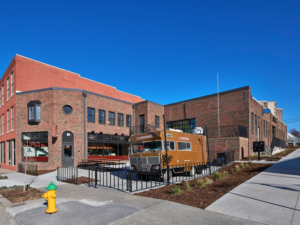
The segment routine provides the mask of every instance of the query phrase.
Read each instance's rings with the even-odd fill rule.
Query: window
[[[67,105],[66,105],[64,106],[63,107],[63,112],[68,115],[69,114],[71,114],[73,110],[71,106]]]
[[[181,151],[191,151],[191,143],[189,142],[177,142],[178,146],[177,149]]]
[[[105,124],[105,111],[103,110],[99,110],[99,123],[101,124]]]
[[[35,101],[31,101],[27,104],[28,106],[28,122],[31,123],[39,123],[41,119],[41,102],[37,100]]]
[[[11,107],[11,130],[14,130],[14,107]]]
[[[48,132],[29,132],[27,133],[22,133],[22,149],[23,161],[33,161],[48,162]]]
[[[254,134],[254,115],[255,114],[251,113],[251,133]]]
[[[0,163],[6,164],[4,163],[6,163],[5,156],[5,142],[1,142],[0,145]]]
[[[14,166],[15,164],[15,141],[13,140],[9,140],[11,141],[7,141],[7,152],[8,160],[8,164]]]
[[[131,115],[126,115],[126,127],[131,127]]]
[[[7,132],[9,132],[9,127],[10,129],[9,122],[9,110],[7,110]]]
[[[10,90],[9,86],[10,88],[9,77],[7,80],[7,102],[9,100],[10,94]]]
[[[14,86],[13,72],[11,74],[11,96],[13,96],[14,92],[14,88],[13,84]]]
[[[167,122],[167,128],[177,129],[181,130],[186,133],[192,133],[193,128],[195,128],[195,119],[189,119],[185,120],[171,122]]]
[[[254,133],[257,134],[257,116],[255,114],[255,122]]]
[[[4,114],[2,114],[2,136],[4,133]]]
[[[123,114],[118,113],[118,126],[123,126],[124,125],[123,118]]]
[[[155,127],[158,128],[159,128],[159,116],[155,116]]]
[[[109,125],[115,125],[115,113],[113,112],[109,112]]]
[[[2,107],[4,104],[4,85],[2,85]]]
[[[93,108],[88,108],[88,122],[95,122],[95,109]]]
[[[170,150],[175,150],[175,142],[173,141],[166,141],[167,149]],[[164,142],[163,140],[163,149],[165,149]]]
[[[0,124],[0,135],[2,135],[2,126]],[[0,117],[0,122],[2,119],[0,115]]]

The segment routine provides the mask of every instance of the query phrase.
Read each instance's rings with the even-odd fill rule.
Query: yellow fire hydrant
[[[46,189],[48,191],[41,196],[46,199],[48,203],[48,208],[44,211],[47,213],[51,214],[56,212],[59,210],[56,207],[56,189],[58,189],[58,188],[52,181]]]

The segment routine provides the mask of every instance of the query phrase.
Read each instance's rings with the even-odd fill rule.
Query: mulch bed
[[[92,179],[89,180],[89,178],[84,176],[80,176],[82,177],[78,177],[78,183],[74,183],[76,182],[76,178],[75,180],[70,179],[68,180],[60,181],[63,182],[72,184],[79,185],[88,183],[90,182],[88,181],[93,182],[96,180]]]
[[[12,203],[16,203],[26,201],[35,199],[42,198],[43,192],[37,189],[29,187],[24,193],[23,190],[23,186],[14,186],[6,189],[2,189],[0,190],[0,194],[7,199]]]
[[[270,164],[261,164],[253,163],[242,169],[231,174],[231,170],[235,168],[235,165],[239,165],[239,163],[233,163],[228,166],[219,171],[219,172],[227,171],[229,175],[221,180],[215,180],[210,184],[206,184],[201,187],[197,187],[195,184],[198,179],[193,180],[189,181],[190,186],[192,190],[187,190],[185,185],[185,181],[181,182],[182,183],[162,187],[157,189],[152,189],[148,191],[137,193],[134,195],[156,198],[171,201],[199,208],[204,209],[221,197],[239,185],[271,166]],[[180,187],[183,191],[183,193],[179,195],[175,195],[173,191],[174,186]],[[213,179],[212,175],[207,178]]]
[[[278,153],[272,156],[279,156],[283,157],[288,155],[296,150],[298,148],[288,148],[288,149],[282,152]]]
[[[274,156],[270,157],[262,156],[261,155],[260,160],[271,161],[278,161],[283,157]],[[250,159],[247,157],[243,159],[240,160],[242,161],[257,160],[258,160],[258,156],[254,157],[251,157]]]

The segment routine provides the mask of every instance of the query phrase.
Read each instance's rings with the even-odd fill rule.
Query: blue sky
[[[113,86],[122,91],[128,92],[162,104],[166,104],[210,94],[216,93],[216,72],[220,74],[220,92],[248,85],[252,87],[252,95],[259,100],[277,101],[278,108],[283,108],[283,120],[300,116],[299,97],[300,75],[300,1],[216,1],[212,0],[202,1],[139,1],[65,1],[61,0],[43,1],[0,1],[0,70],[3,75],[14,55],[18,54],[68,70],[78,73],[82,76]],[[288,129],[295,127],[300,130],[300,122],[288,123]]]

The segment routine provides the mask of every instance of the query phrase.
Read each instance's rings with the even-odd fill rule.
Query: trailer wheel
[[[167,170],[163,175],[162,177],[164,182],[167,182]],[[169,172],[169,180],[172,180],[173,174],[171,169]]]
[[[195,167],[191,167],[189,174],[190,176],[194,176],[195,174]]]

